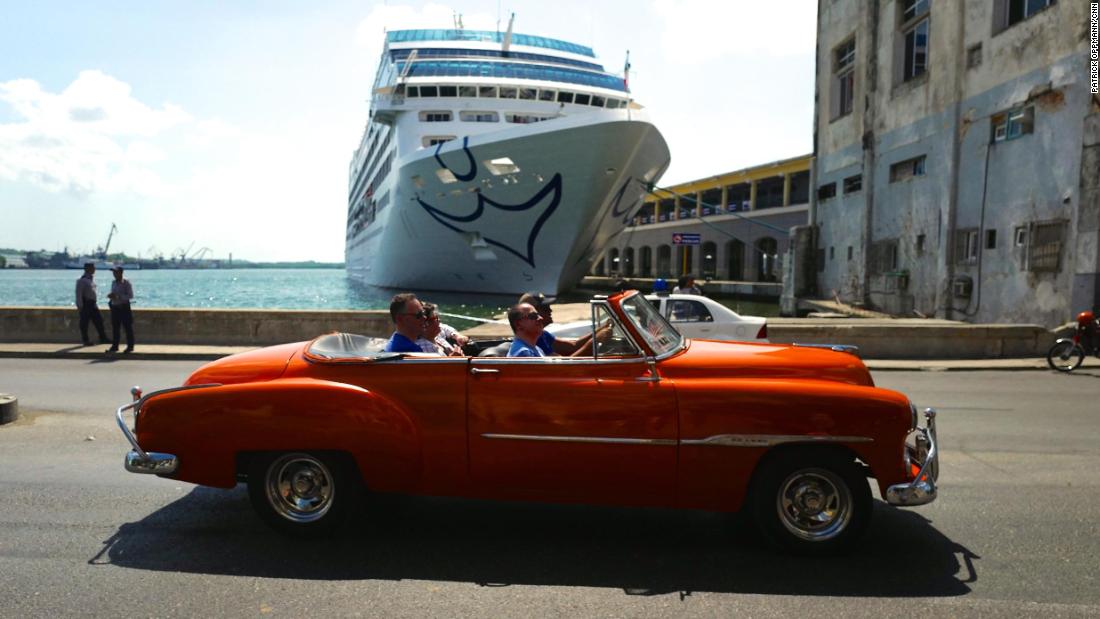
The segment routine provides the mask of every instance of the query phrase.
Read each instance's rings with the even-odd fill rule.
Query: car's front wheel
[[[784,549],[803,554],[828,554],[846,549],[863,533],[870,519],[872,500],[866,477],[852,458],[841,452],[814,448],[786,450],[766,459],[761,465],[754,480],[750,502],[753,519],[759,530],[773,543]]]
[[[262,519],[274,528],[286,533],[303,536],[316,536],[332,533],[341,525],[357,503],[362,490],[358,477],[350,464],[333,455],[310,452],[286,452],[258,455],[252,459],[249,469],[248,480],[249,495],[254,508]]]

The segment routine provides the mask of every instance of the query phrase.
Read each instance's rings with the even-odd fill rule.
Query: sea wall
[[[214,345],[265,345],[312,339],[320,334],[336,331],[352,332],[375,337],[387,337],[393,330],[388,312],[380,310],[364,311],[329,310],[319,311],[240,309],[134,309],[135,340],[140,343]],[[0,342],[80,342],[79,317],[76,308],[40,307],[0,307]],[[107,332],[110,337],[110,311],[103,308],[102,313]],[[89,335],[96,340],[94,327],[89,324]]]
[[[939,321],[850,319],[795,319],[771,318],[768,325],[768,339],[774,343],[846,344],[858,346],[862,357],[876,359],[967,359],[1033,357],[1043,356],[1055,337],[1054,333],[1036,325],[977,325]],[[138,343],[238,346],[258,346],[312,339],[321,334],[336,331],[357,333],[373,337],[386,337],[393,331],[387,311],[327,311],[202,309],[144,309],[135,312],[135,330]],[[49,307],[0,307],[0,342],[80,342],[76,309]],[[507,325],[487,324],[468,331],[472,337],[492,338],[510,335]],[[103,310],[108,333],[110,329],[110,311]]]

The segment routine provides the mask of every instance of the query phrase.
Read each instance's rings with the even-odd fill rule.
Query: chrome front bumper
[[[121,430],[133,449],[126,454],[124,465],[126,470],[133,473],[167,475],[174,473],[179,465],[176,455],[144,451],[139,445],[136,438],[124,419],[124,413],[129,410],[135,410],[135,420],[140,408],[140,404],[144,401],[141,396],[141,390],[135,386],[131,391],[135,401],[120,407],[116,410],[116,419]]]
[[[892,485],[887,488],[885,499],[890,505],[907,506],[916,506],[931,503],[937,496],[936,482],[939,470],[937,436],[935,420],[937,411],[928,407],[924,412],[927,427],[917,428],[915,455],[916,461],[921,462],[921,467],[912,482]],[[907,444],[906,449],[910,449]]]

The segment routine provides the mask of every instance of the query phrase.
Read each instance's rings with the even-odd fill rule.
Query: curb
[[[107,362],[131,360],[162,361],[212,361],[228,356],[233,353],[203,353],[199,352],[177,353],[143,353],[139,352],[123,354],[119,353],[114,354],[86,352],[50,352],[28,351],[0,351],[0,358],[49,359],[73,359],[96,360]]]

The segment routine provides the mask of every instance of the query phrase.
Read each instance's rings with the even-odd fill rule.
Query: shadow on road
[[[873,522],[863,542],[848,556],[814,559],[781,555],[762,545],[747,527],[733,525],[730,517],[712,513],[643,509],[623,509],[386,496],[375,497],[344,536],[319,542],[286,538],[265,527],[251,511],[244,485],[230,491],[199,488],[138,522],[123,525],[89,562],[148,570],[321,580],[402,579],[468,582],[485,586],[554,585],[617,588],[631,595],[704,592],[883,597],[957,596],[970,592],[968,584],[977,580],[973,552],[941,535],[922,515],[876,502]]]

